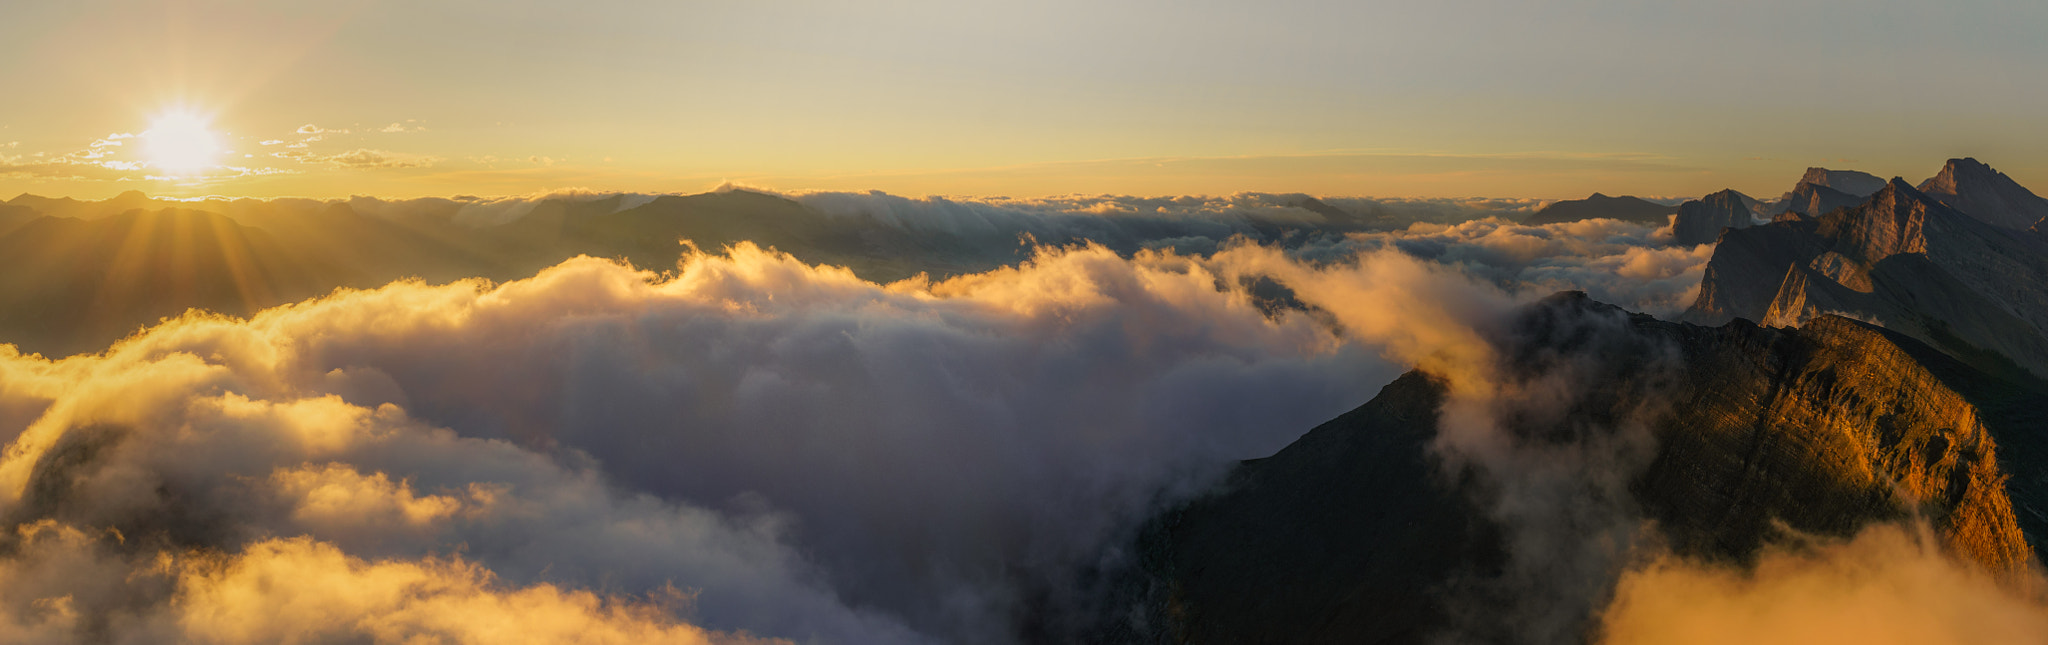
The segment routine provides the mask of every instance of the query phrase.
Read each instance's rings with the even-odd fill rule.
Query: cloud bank
[[[1490,593],[1515,600],[1467,634],[1549,642],[1580,634],[1576,620],[1619,598],[1603,623],[1620,643],[1646,623],[1645,589],[1677,584],[1739,604],[1767,585],[1722,584],[1737,572],[1661,562],[1622,486],[1647,452],[1642,414],[1556,436],[1529,433],[1573,406],[1596,364],[1559,354],[1511,370],[1520,307],[1554,287],[1575,286],[1647,309],[1682,298],[1707,249],[1658,246],[1663,230],[1606,221],[1530,227],[1493,219],[1349,233],[1290,245],[1223,240],[1202,255],[1081,245],[1037,247],[1023,263],[947,279],[878,284],[748,244],[686,256],[671,275],[580,257],[518,282],[399,283],[268,310],[246,321],[192,314],[124,341],[104,353],[53,361],[0,348],[0,514],[11,528],[0,551],[0,624],[48,640],[250,642],[431,637],[542,641],[568,632],[603,641],[1016,642],[1085,630],[1140,521],[1213,483],[1235,460],[1267,455],[1415,365],[1452,379],[1439,451],[1486,473],[1498,494],[1486,506],[1512,531],[1510,567]],[[363,200],[364,210],[413,208],[513,220],[524,200]],[[327,581],[317,588],[251,593],[286,578]],[[1613,319],[1557,323],[1592,337]],[[1298,307],[1274,307],[1260,283],[1276,284]],[[1621,337],[1608,350],[1658,355]]]
[[[1312,424],[1353,405],[1400,369],[1306,316],[1270,316],[1195,260],[1156,253],[1127,260],[1099,247],[1047,251],[1024,266],[935,284],[878,285],[743,245],[726,256],[693,256],[672,280],[585,258],[514,283],[397,284],[267,311],[248,321],[190,316],[129,340],[105,354],[52,361],[11,354],[0,360],[0,411],[11,446],[0,468],[0,509],[18,529],[11,552],[48,548],[67,573],[34,578],[45,558],[10,558],[20,577],[0,603],[18,624],[78,638],[268,640],[270,625],[300,625],[323,637],[469,633],[434,609],[527,607],[608,633],[700,638],[778,637],[804,642],[1006,642],[1026,618],[1089,612],[1088,571],[1118,566],[1116,543],[1164,499],[1196,491],[1235,459],[1270,453]],[[234,588],[291,572],[365,588],[335,602],[237,593]],[[229,618],[270,612],[295,618],[228,634]],[[291,613],[314,601],[328,608],[319,617]]]

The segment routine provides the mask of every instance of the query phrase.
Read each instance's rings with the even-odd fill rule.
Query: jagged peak
[[[1818,167],[1809,167],[1799,180],[1800,184],[1812,184],[1829,188],[1852,195],[1865,196],[1871,195],[1882,187],[1883,180],[1871,174],[1853,170],[1836,170]]]

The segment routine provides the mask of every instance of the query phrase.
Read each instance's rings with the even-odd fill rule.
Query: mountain
[[[1881,178],[1870,174],[1852,170],[1833,170],[1810,166],[1802,176],[1799,183],[1826,187],[1856,197],[1867,197],[1882,189],[1887,182]],[[1790,198],[1790,192],[1784,198]]]
[[[1766,546],[1808,535],[1847,536],[1872,523],[1926,517],[1945,552],[1992,572],[2016,572],[2043,553],[2048,519],[2036,511],[2016,516],[2014,506],[2048,509],[2048,392],[2039,381],[2005,381],[1961,364],[1905,336],[1841,317],[1821,317],[1800,328],[1768,329],[1739,321],[1717,328],[1663,322],[1564,293],[1529,308],[1502,347],[1506,372],[1540,377],[1547,359],[1574,356],[1579,396],[1559,403],[1561,416],[1509,416],[1510,432],[1543,446],[1565,446],[1639,414],[1648,399],[1654,448],[1633,472],[1620,473],[1628,499],[1611,502],[1625,527],[1653,519],[1662,542],[1682,557],[1741,566]],[[1502,489],[1483,472],[1445,460],[1433,447],[1449,384],[1418,370],[1396,380],[1365,405],[1317,427],[1271,457],[1243,462],[1214,492],[1156,516],[1135,547],[1142,562],[1120,610],[1141,618],[1120,623],[1122,639],[1182,643],[1434,643],[1455,626],[1462,641],[1527,641],[1497,593],[1514,561],[1514,540],[1535,528],[1510,524],[1488,510]],[[1562,624],[1566,633],[1589,626],[1621,563],[1613,563]],[[1575,524],[1559,524],[1548,538],[1574,544],[1600,539]],[[1568,581],[1542,577],[1530,595],[1570,594]],[[1660,348],[1678,357],[1675,365],[1649,366],[1641,350]]]
[[[1771,326],[1798,325],[1831,312],[1873,321],[1989,367],[2007,359],[2038,375],[2048,375],[2048,240],[1997,228],[1962,213],[1896,179],[1866,203],[1809,220],[1784,220],[1725,234],[1706,268],[1698,297],[1682,319],[1703,324],[1719,324],[1740,317]]]
[[[700,194],[651,197],[552,198],[518,204],[517,212],[474,198],[403,200],[207,200],[188,204],[156,200],[134,191],[101,202],[22,195],[0,207],[0,340],[30,352],[53,354],[98,350],[141,327],[195,308],[238,316],[345,287],[373,287],[410,276],[439,283],[476,276],[501,281],[523,278],[577,255],[622,259],[647,270],[672,270],[690,242],[707,252],[746,240],[790,254],[806,262],[845,266],[864,278],[885,283],[924,274],[936,279],[1016,264],[1034,253],[1027,240],[1049,245],[1100,244],[1123,254],[1183,244],[1197,253],[1237,236],[1263,243],[1299,245],[1367,228],[1378,222],[1304,195],[1284,196],[1282,213],[1255,209],[1209,216],[977,213],[963,208],[942,218],[884,218],[870,211],[826,212],[782,196],[743,190],[723,190]],[[138,275],[120,280],[164,288],[113,287],[101,265],[118,256],[138,265],[185,271],[178,286],[161,274]]]
[[[328,293],[336,287],[361,283],[317,254],[284,246],[265,231],[239,225],[218,213],[167,208],[159,211],[138,210],[94,220],[42,216],[0,236],[0,337],[29,351],[59,355],[105,348],[108,342],[193,308],[246,316],[267,307]]]
[[[1547,205],[1526,220],[1527,224],[1546,224],[1603,218],[1658,225],[1666,224],[1670,215],[1677,213],[1677,208],[1630,196],[1610,197],[1597,192],[1585,199],[1561,201]]]
[[[38,212],[31,207],[8,204],[0,204],[0,234],[4,234],[40,216]]]
[[[153,200],[140,191],[130,190],[108,199],[99,201],[79,200],[67,197],[59,198],[50,198],[24,193],[7,202],[8,205],[30,208],[43,215],[84,219],[97,219],[116,215],[139,209],[160,209],[180,206],[179,202]]]
[[[2048,200],[2036,195],[2006,175],[1972,158],[1949,159],[1939,174],[1919,184],[1919,190],[1951,207],[1994,226],[2012,229],[2025,229],[2048,217]]]
[[[1801,181],[1779,204],[1779,214],[1788,213],[1814,217],[1828,213],[1840,208],[1850,207],[1862,203],[1866,197],[1843,192],[1824,185]]]
[[[1745,228],[1753,224],[1752,200],[1732,189],[1718,192],[1681,204],[1673,222],[1674,242],[1681,245],[1692,246],[1717,241],[1723,228]]]

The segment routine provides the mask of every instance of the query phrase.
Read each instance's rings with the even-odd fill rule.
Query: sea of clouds
[[[1575,396],[1571,369],[1516,376],[1498,372],[1499,335],[1524,304],[1562,288],[1664,316],[1688,305],[1712,247],[1670,247],[1667,229],[1607,221],[1531,226],[1493,218],[1415,222],[1281,246],[1211,238],[1203,249],[1121,254],[1099,245],[1040,246],[1023,263],[956,277],[881,284],[750,245],[690,254],[667,275],[583,257],[506,284],[401,282],[268,310],[247,320],[188,314],[96,353],[56,360],[0,349],[0,517],[0,642],[589,642],[1010,643],[1077,633],[1099,618],[1106,574],[1132,564],[1125,547],[1146,518],[1213,485],[1236,460],[1268,455],[1417,365],[1453,383],[1438,451],[1521,493],[1489,502],[1511,533],[1511,589],[1560,597],[1504,612],[1536,643],[1570,632],[1556,617],[1597,611],[1615,642],[1661,642],[1687,622],[1664,615],[1700,606],[1733,636],[1781,635],[1762,601],[1822,583],[1838,593],[1806,596],[1840,622],[1912,621],[1928,634],[2016,634],[2048,623],[2039,603],[1954,565],[1894,526],[1837,547],[1772,555],[1753,573],[1664,558],[1635,540],[1642,518],[1626,505],[1590,505],[1644,465],[1643,422],[1625,420],[1588,445],[1529,445],[1503,433],[1500,415],[1561,408]],[[828,213],[893,208],[893,226],[975,225],[931,212],[979,211],[986,221],[1033,216],[1014,205],[813,193],[803,202]],[[1858,612],[1961,598],[1988,599],[1933,616]],[[1252,291],[1260,280],[1283,286],[1299,306],[1274,308]],[[1120,201],[1086,201],[1049,207],[1065,214]],[[1871,550],[1903,554],[1867,567]],[[1963,620],[1982,632],[1940,630]]]

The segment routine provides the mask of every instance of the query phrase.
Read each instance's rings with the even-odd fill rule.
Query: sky
[[[98,198],[133,189],[166,196],[514,195],[571,188],[645,192],[698,192],[728,182],[785,190],[880,190],[903,195],[1224,194],[1247,191],[1400,197],[1580,197],[1593,192],[1685,197],[1730,187],[1764,197],[1785,191],[1805,166],[1852,168],[1919,181],[1952,156],[1974,156],[2036,187],[2048,186],[2048,42],[2038,37],[2048,4],[2016,1],[1568,2],[1212,2],[734,1],[550,3],[528,0],[299,2],[102,0],[64,3],[9,3],[0,17],[0,192]],[[183,117],[205,149],[165,151]]]

